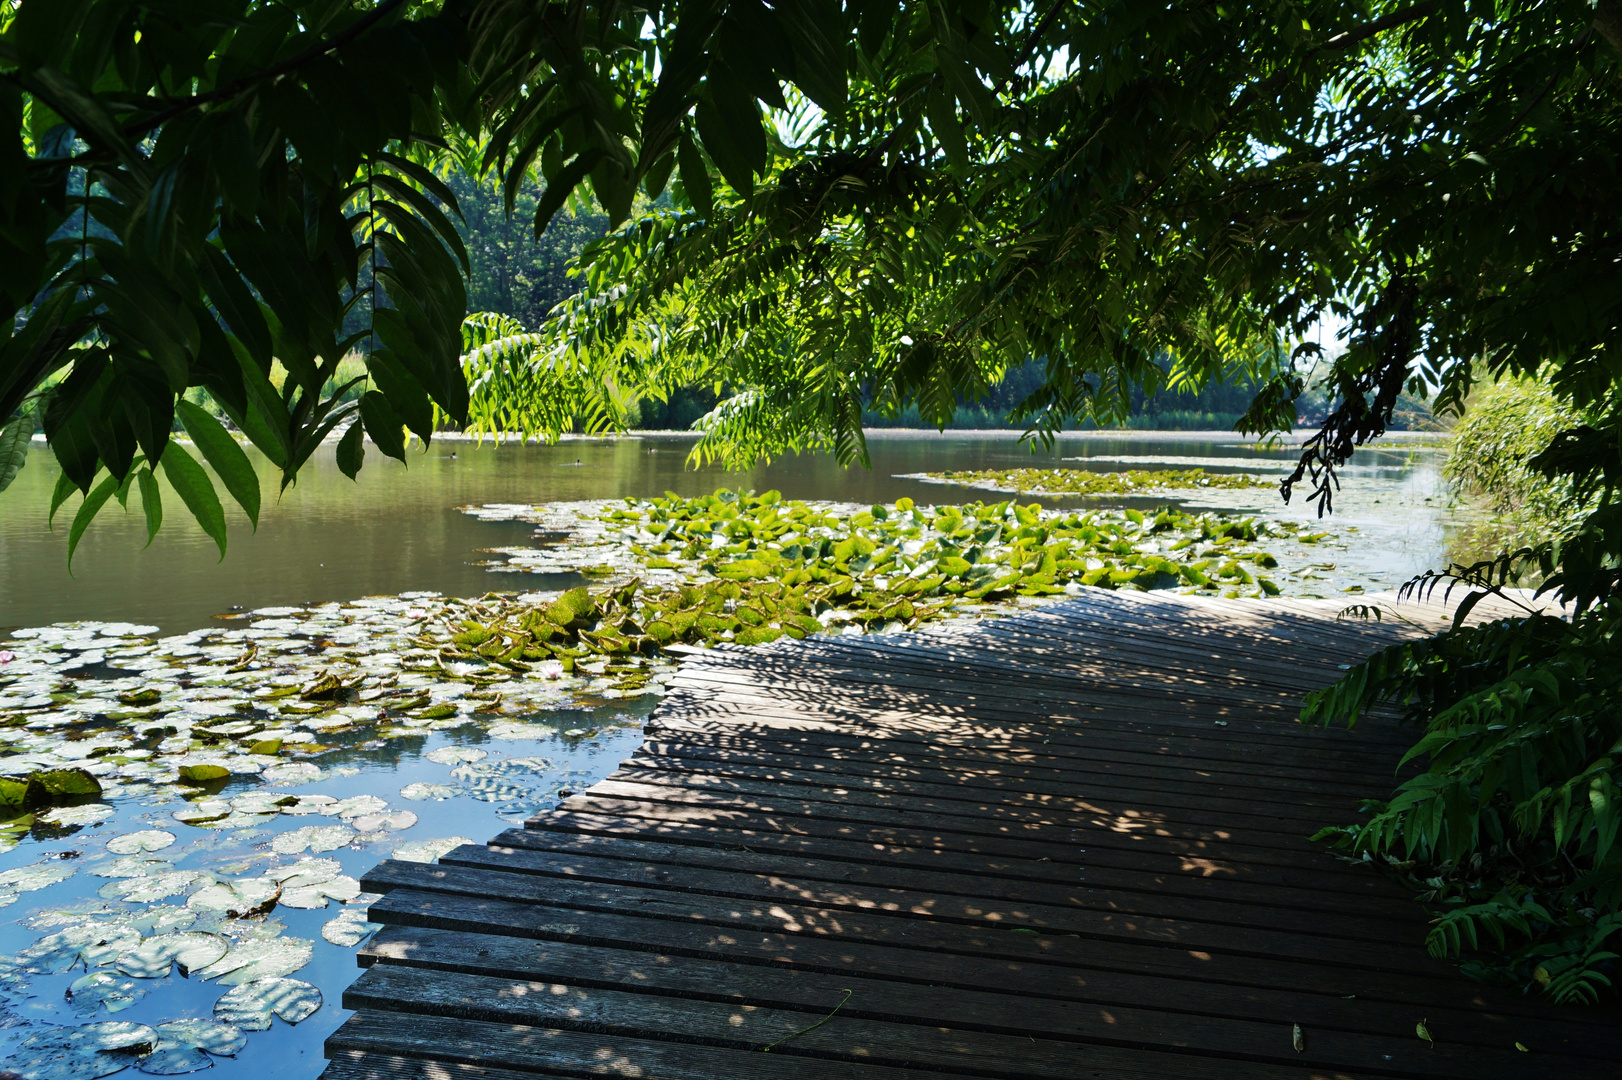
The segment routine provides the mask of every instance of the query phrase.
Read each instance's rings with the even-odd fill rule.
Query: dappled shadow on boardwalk
[[[1381,876],[1333,858],[1305,838],[1389,790],[1402,741],[1390,717],[1375,717],[1354,732],[1307,730],[1292,722],[1301,695],[1416,625],[1335,621],[1334,606],[1100,593],[993,623],[881,638],[816,639],[689,658],[640,751],[604,782],[486,844],[461,847],[434,866],[385,862],[364,883],[388,894],[371,916],[388,925],[363,956],[372,966],[344,999],[358,1013],[328,1042],[332,1077],[536,1074],[668,1077],[1230,1077],[1235,1078],[1612,1076],[1619,1043],[1609,1018],[1495,998],[1424,955],[1424,913]],[[1446,615],[1433,608],[1412,616],[1424,627]],[[1435,1046],[1414,1033],[1423,1018]]]

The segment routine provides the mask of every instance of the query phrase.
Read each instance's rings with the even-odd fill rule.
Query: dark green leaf
[[[9,487],[25,463],[35,424],[32,412],[25,412],[0,431],[0,493]]]
[[[603,156],[602,149],[593,148],[583,152],[567,163],[556,177],[549,182],[537,204],[534,221],[534,232],[537,237],[542,236],[553,217],[562,207],[573,190],[591,171]]]
[[[203,456],[247,515],[256,531],[261,499],[258,477],[248,457],[236,441],[215,418],[193,403],[183,399],[176,402],[176,412]]]
[[[149,547],[162,524],[163,513],[162,509],[160,487],[149,466],[142,466],[136,474],[141,495],[148,537],[145,547]]]
[[[958,118],[952,94],[937,79],[929,88],[926,106],[930,128],[953,169],[961,176],[966,176],[969,165],[967,144],[961,124]]]
[[[204,532],[217,543],[222,561],[226,550],[226,525],[223,509],[211,480],[201,465],[187,453],[179,443],[171,441],[165,451],[161,463],[165,476]]]
[[[54,523],[54,516],[72,493],[79,489],[64,471],[59,476],[54,488],[48,515],[48,526]]]
[[[71,525],[68,538],[68,566],[71,574],[72,558],[80,540],[91,522],[99,511],[120,486],[119,481],[114,477],[109,475],[85,497]]]
[[[353,481],[356,477],[363,464],[365,454],[363,432],[363,423],[357,418],[340,439],[336,448],[336,462],[341,472]]]
[[[687,199],[697,214],[707,220],[714,216],[713,187],[701,152],[688,131],[684,128],[679,141],[678,156],[680,176]]]
[[[405,463],[404,423],[390,406],[388,400],[378,391],[368,391],[360,400],[360,415],[367,433],[380,451]]]

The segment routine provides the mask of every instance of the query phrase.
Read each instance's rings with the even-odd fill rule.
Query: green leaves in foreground
[[[188,402],[181,402],[177,410],[201,453],[256,528],[260,505],[258,478],[245,452],[212,416]],[[68,557],[70,569],[77,548],[92,521],[112,497],[127,509],[128,494],[133,486],[140,494],[149,547],[164,519],[161,489],[156,474],[141,455],[136,455],[122,481],[108,474],[83,499],[68,530]],[[170,440],[159,464],[165,479],[206,534],[215,542],[223,559],[227,546],[227,530],[224,509],[209,472],[178,442]],[[75,488],[65,473],[59,480],[51,508],[52,517]]]
[[[35,424],[33,413],[25,412],[0,429],[0,492],[4,491],[12,482],[25,463]]]
[[[1622,671],[1615,662],[1622,606],[1612,601],[1567,620],[1541,614],[1454,629],[1435,638],[1392,646],[1349,670],[1338,683],[1307,697],[1302,716],[1307,723],[1348,722],[1379,702],[1402,702],[1424,733],[1403,762],[1420,761],[1424,770],[1402,781],[1387,800],[1367,802],[1363,821],[1321,831],[1318,837],[1397,876],[1435,916],[1426,944],[1435,957],[1458,956],[1466,973],[1490,981],[1511,983],[1561,1002],[1593,1001],[1612,982],[1622,921],[1622,758]]]

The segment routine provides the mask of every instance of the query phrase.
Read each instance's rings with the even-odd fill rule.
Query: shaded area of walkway
[[[1352,820],[1361,798],[1385,794],[1408,736],[1379,716],[1350,732],[1301,729],[1293,720],[1301,695],[1416,625],[1335,620],[1336,601],[1237,601],[1103,592],[1015,617],[909,635],[784,641],[762,648],[695,651],[651,723],[644,747],[604,782],[483,845],[460,847],[434,865],[384,862],[363,883],[386,895],[370,916],[388,926],[362,953],[368,968],[344,999],[357,1013],[328,1041],[328,1077],[507,1078],[541,1075],[727,1080],[968,1076],[1068,1080],[1613,1077],[1622,1044],[1612,1017],[1496,995],[1426,957],[1424,912],[1379,874],[1335,859],[1305,838],[1323,825]],[[1441,625],[1442,609],[1403,606],[1420,625]]]

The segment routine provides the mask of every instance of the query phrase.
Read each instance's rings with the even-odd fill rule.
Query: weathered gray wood
[[[363,883],[387,895],[370,909],[387,927],[360,955],[370,969],[344,999],[357,1012],[328,1042],[330,1080],[508,1080],[541,1075],[796,1080],[911,1080],[947,1076],[1116,1080],[1449,1080],[1611,1077],[1622,1046],[1614,1020],[1495,995],[1424,954],[1425,913],[1387,879],[1331,858],[1304,837],[1321,825],[1353,820],[1360,799],[1387,795],[1406,734],[1383,711],[1353,731],[1306,730],[1293,722],[1301,695],[1381,646],[1444,624],[1445,604],[1415,607],[1416,625],[1336,622],[1340,601],[1252,602],[1092,591],[1077,600],[982,624],[885,638],[785,640],[755,649],[690,650],[638,753],[605,781],[485,845],[464,845],[434,865],[383,863]],[[1413,1034],[1422,1017],[1437,1041],[1434,1048]]]
[[[516,871],[592,881],[624,881],[726,895],[799,899],[837,906],[910,910],[923,906],[922,896],[930,896],[927,912],[938,920],[1007,922],[1017,912],[1037,927],[1058,916],[1042,914],[1048,907],[1069,914],[1082,910],[1311,933],[1382,942],[1411,936],[1423,918],[1380,918],[1373,914],[1338,914],[1333,918],[1289,908],[1224,902],[1210,897],[1192,900],[1160,891],[1132,893],[1070,883],[1044,883],[916,869],[901,870],[886,863],[863,864],[827,859],[802,859],[734,849],[672,845],[633,840],[526,829],[499,834],[487,849],[480,844],[458,848],[440,858],[441,864],[478,864],[499,856]]]
[[[933,1018],[922,1023],[868,1019],[845,1007],[858,995],[894,993],[895,987],[859,982],[793,1008],[670,996],[639,987],[633,991],[588,986],[575,981],[478,975],[384,964],[370,968],[344,996],[344,1007],[369,1011],[463,1017],[471,1020],[546,1027],[640,1038],[668,1038],[742,1050],[759,1050],[785,1039],[776,1049],[846,1063],[868,1063],[962,1073],[1070,1080],[1079,1052],[1101,1066],[1119,1068],[1146,1065],[1144,1051],[1216,1050],[1243,1058],[1243,1064],[1297,1067],[1301,1061],[1329,1061],[1364,1069],[1399,1069],[1421,1064],[1431,1075],[1469,1080],[1517,1080],[1528,1075],[1526,1060],[1511,1048],[1439,1044],[1424,1047],[1404,1035],[1315,1031],[1318,1052],[1310,1057],[1293,1050],[1290,1028],[1278,1022],[1165,1014],[1127,1008],[1067,1007],[1024,1001],[1025,1010],[1068,1013],[1068,1038],[991,1030],[996,1015],[958,1029]],[[1549,1054],[1539,1066],[1565,1073],[1574,1063]]]
[[[1087,1000],[922,985],[844,973],[838,975],[690,957],[438,930],[391,927],[363,947],[361,960],[528,980],[610,988],[635,986],[646,992],[741,1005],[817,1009],[849,988],[854,992],[840,1014],[860,1018],[1061,1039],[1082,1039],[1102,1021],[1108,1037],[1125,1038],[1119,1007],[1131,1008],[1146,1028],[1132,1037],[1144,1045],[1184,1044],[1197,1030],[1208,1043],[1222,1040],[1230,1020],[1245,1020],[1258,1035],[1257,1057],[1277,1052],[1277,1017],[1287,1015],[1315,1034],[1350,1039],[1378,1037],[1381,1045],[1402,1044],[1403,1060],[1430,1050],[1411,1044],[1412,1007],[1383,1001],[1231,987],[1218,994],[1201,984],[1098,972],[1087,976]],[[1622,1046],[1615,1032],[1597,1031],[1577,1017],[1534,1018],[1439,1007],[1432,1001],[1428,1024],[1444,1049],[1504,1049],[1503,1031],[1513,1031],[1515,1039],[1566,1056],[1612,1061]]]

